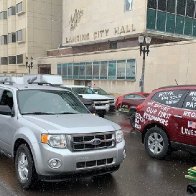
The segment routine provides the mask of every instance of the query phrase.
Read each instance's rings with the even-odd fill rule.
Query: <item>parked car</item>
[[[165,87],[154,90],[146,99],[142,104],[138,105],[136,109],[135,124],[135,128],[141,133],[142,137],[142,141],[144,144],[146,151],[151,157],[159,159],[164,158],[167,154],[173,150],[185,150],[191,152],[196,153],[196,85],[186,85],[182,86],[177,86]]]
[[[96,87],[91,87],[91,88],[96,94],[103,95],[108,98],[110,106],[110,111],[115,111],[115,97],[112,95],[108,93],[104,90],[102,88]]]
[[[40,180],[52,181],[63,180],[67,177],[73,177],[78,175],[83,176],[91,176],[102,175],[116,171],[120,166],[125,157],[125,141],[120,126],[110,121],[91,114],[71,91],[42,84],[15,84],[6,82],[6,84],[0,84],[0,152],[3,153],[14,160],[17,179],[25,190],[31,188],[34,184]]]
[[[132,127],[134,127],[135,119],[136,106],[137,106],[143,102],[149,94],[150,93],[134,92],[136,93],[127,94],[123,96],[121,97],[123,98],[118,99],[118,104],[115,105],[119,105],[120,103],[120,106],[118,106],[118,111],[122,112],[128,115],[129,115],[130,121],[131,128]]]
[[[101,117],[104,117],[107,112],[108,112],[110,108],[110,104],[109,100],[107,96],[98,94],[96,93],[90,88],[86,86],[78,85],[62,85],[62,87],[66,88],[72,91],[79,96],[80,96],[84,99],[90,100],[94,102],[94,106],[97,114]]]
[[[122,95],[118,97],[117,98],[115,102],[115,107],[117,110],[121,107],[123,99],[124,100],[132,100],[141,99],[145,99],[149,94],[150,93],[135,92],[131,93],[129,93]]]

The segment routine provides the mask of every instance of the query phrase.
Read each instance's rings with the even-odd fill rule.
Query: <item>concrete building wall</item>
[[[157,45],[150,46],[150,51],[149,56],[146,57],[145,84],[144,91],[149,92],[156,88],[163,86],[172,85],[176,85],[176,81],[179,84],[195,84],[195,60],[194,55],[196,48],[196,41],[191,41],[187,42],[181,42],[165,44]],[[82,54],[71,56],[70,55],[59,57],[54,57],[42,58],[37,61],[40,63],[47,64],[51,64],[52,70],[52,74],[57,74],[57,64],[60,63],[82,62],[86,61],[107,60],[118,59],[135,58],[137,66],[136,71],[136,81],[122,80],[92,80],[93,84],[102,88],[111,93],[117,95],[129,92],[140,91],[139,82],[141,77],[142,63],[142,58],[139,54],[139,47],[133,47],[114,51],[100,52]],[[67,84],[73,84],[75,80],[65,80],[64,82]]]
[[[62,42],[62,0],[0,0],[0,12],[7,11],[12,6],[16,8],[16,5],[22,2],[22,10],[18,13],[8,16],[7,19],[0,19],[0,36],[4,35],[8,35],[10,33],[15,33],[21,30],[22,32],[22,40],[6,44],[0,44],[0,57],[7,57],[12,56],[23,55],[23,63],[17,63],[12,64],[8,63],[8,65],[4,64],[0,65],[0,73],[27,73],[28,71],[25,66],[26,60],[26,56],[30,59],[32,56],[36,61],[36,58],[42,56],[46,56],[46,51],[53,48],[57,48]],[[34,66],[32,72],[37,73],[38,68],[36,63]]]
[[[125,0],[120,1],[118,0],[90,0],[92,1],[86,0],[79,1],[77,0],[63,0],[63,45],[79,44],[86,43],[110,40],[110,41],[114,40],[118,38],[124,39],[124,36],[132,36],[145,31],[146,29],[146,20],[147,0],[140,1],[132,0],[132,7],[130,11],[126,11],[125,6]]]

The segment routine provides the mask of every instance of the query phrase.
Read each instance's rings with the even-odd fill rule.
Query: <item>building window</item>
[[[8,57],[1,57],[1,65],[8,65]]]
[[[7,11],[3,11],[1,12],[0,13],[0,20],[7,19]]]
[[[62,75],[62,69],[61,71],[62,67],[62,64],[58,64],[57,67],[57,73],[58,75]]]
[[[16,64],[16,56],[10,56],[8,57],[9,61],[9,64]]]
[[[184,16],[185,14],[186,0],[177,0],[177,14],[182,15]]]
[[[8,41],[7,39],[7,35],[4,35],[0,36],[0,44],[3,45],[7,45]]]
[[[16,32],[16,40],[19,41],[23,41],[23,37],[22,30],[20,30]]]
[[[158,9],[162,11],[166,11],[166,0],[159,0],[158,3]]]
[[[156,9],[157,7],[157,0],[148,0],[148,8],[151,8]]]
[[[15,43],[16,41],[16,33],[8,33],[8,43]]]
[[[117,62],[117,79],[125,79],[126,71],[126,61],[124,60],[120,60],[118,61]]]
[[[73,65],[74,64],[70,63],[68,65],[68,74],[67,78],[72,79],[73,77]]]
[[[124,0],[125,2],[125,11],[131,11],[132,9],[133,0]]]
[[[19,54],[21,55],[17,55],[17,64],[23,64],[23,54]]]
[[[62,75],[67,76],[68,72],[67,68],[68,68],[67,64],[63,64],[62,67]]]
[[[72,64],[72,63],[61,64],[57,64],[57,73],[61,75],[65,79],[74,79],[85,80],[83,79],[90,80],[94,79],[96,80],[100,79],[101,80],[123,80],[130,80],[135,81],[136,75],[136,63],[135,59],[130,59],[126,60],[120,60],[106,61],[86,62],[76,63]]]
[[[129,79],[134,80],[135,79],[136,71],[135,60],[133,59],[129,59],[131,60],[127,60],[126,67],[126,79]]]
[[[74,79],[79,79],[79,63],[74,63],[73,66],[73,75]]]
[[[23,11],[22,7],[23,9],[23,5],[21,1],[20,3],[16,4],[16,13],[19,13]]]
[[[93,79],[99,79],[99,64],[101,63],[97,62],[93,62]]]
[[[174,13],[175,13],[176,1],[177,0],[168,0],[167,3],[167,12]]]
[[[92,79],[92,63],[90,62],[91,63],[86,63],[86,79]]]
[[[100,79],[107,79],[107,69],[108,65],[107,61],[102,61],[100,65]]]
[[[112,41],[111,43],[110,41],[110,49],[117,49],[117,42],[116,41]]]
[[[116,79],[116,61],[109,61],[108,68],[108,79]]]
[[[193,0],[187,0],[186,14],[186,16],[193,17],[194,17],[194,13],[195,5]]]
[[[15,7],[13,6],[11,7],[9,7],[8,10],[8,16],[15,15],[16,13]]]

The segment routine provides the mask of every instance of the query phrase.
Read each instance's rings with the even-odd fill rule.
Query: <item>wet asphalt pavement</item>
[[[145,152],[139,136],[136,132],[131,131],[131,128],[129,124],[129,120],[127,116],[118,113],[114,113],[106,116],[106,118],[111,120],[117,123],[121,126],[125,133],[127,156],[120,169],[111,176],[95,178],[90,178],[74,180],[58,183],[39,183],[37,187],[33,190],[27,191],[22,190],[16,179],[13,161],[2,155],[0,155],[0,196],[16,195],[25,196],[42,196],[65,195],[63,196],[71,195],[75,196],[77,195],[84,196],[134,196],[177,196],[190,195],[186,193],[186,186],[191,182],[184,178],[188,168],[196,165],[196,157],[184,152],[174,152],[164,160],[156,160],[149,157]]]

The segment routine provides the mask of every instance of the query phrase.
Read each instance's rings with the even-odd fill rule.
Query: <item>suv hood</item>
[[[22,117],[27,121],[26,123],[31,124],[31,126],[35,125],[41,127],[39,128],[45,130],[51,133],[64,133],[68,134],[77,133],[87,133],[111,131],[119,130],[120,126],[108,120],[95,116],[91,114],[65,114],[61,115],[28,115]]]
[[[99,100],[100,99],[101,100],[106,99],[104,100],[108,100],[108,97],[103,95],[95,94],[79,94],[82,95],[83,98],[86,99]]]

